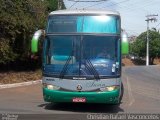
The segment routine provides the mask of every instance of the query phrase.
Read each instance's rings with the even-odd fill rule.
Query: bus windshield
[[[119,16],[115,16],[99,15],[91,15],[85,16],[81,15],[75,16],[77,15],[51,15],[53,16],[49,16],[47,31],[47,33],[113,33],[111,34],[117,33],[115,34],[120,33],[120,20]]]
[[[94,78],[95,73],[93,72],[96,71],[101,79],[103,76],[104,78],[109,76],[112,77],[116,76],[120,74],[120,40],[119,36],[107,36],[85,35],[48,35],[46,38],[44,45],[45,45],[44,54],[44,62],[45,66],[44,73],[49,74],[55,76],[60,76],[63,71],[64,78],[67,77],[76,77],[80,76]]]

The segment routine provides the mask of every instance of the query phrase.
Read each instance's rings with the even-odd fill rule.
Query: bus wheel
[[[123,97],[124,91],[124,87],[122,82],[121,84],[121,94],[119,99],[119,103],[120,105]]]

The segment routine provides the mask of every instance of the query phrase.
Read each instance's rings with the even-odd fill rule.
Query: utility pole
[[[150,65],[149,64],[149,21],[153,22],[151,21],[156,22],[157,21],[156,16],[158,16],[158,13],[157,15],[153,14],[154,15],[149,15],[145,16],[148,18],[144,21],[147,21],[147,36],[146,49],[146,66]]]

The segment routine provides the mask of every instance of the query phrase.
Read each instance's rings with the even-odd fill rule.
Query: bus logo
[[[77,91],[81,91],[82,90],[82,86],[80,85],[77,86]]]

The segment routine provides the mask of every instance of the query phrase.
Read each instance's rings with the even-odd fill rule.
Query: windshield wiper
[[[60,79],[63,79],[66,72],[67,72],[69,63],[72,57],[73,54],[73,50],[70,56],[69,56],[61,72],[59,76]]]
[[[87,69],[91,72],[96,80],[100,80],[100,79],[99,75],[97,71],[89,59],[86,59],[86,62],[89,64],[85,64]]]

